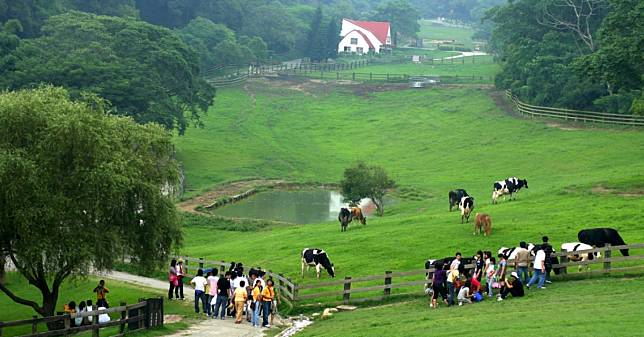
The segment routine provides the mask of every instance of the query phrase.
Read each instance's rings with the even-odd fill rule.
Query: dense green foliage
[[[644,68],[644,56],[642,52],[644,41],[644,4],[637,0],[595,0],[592,15],[587,7],[574,9],[561,4],[561,0],[551,0],[544,2],[520,0],[495,9],[489,14],[494,24],[492,45],[502,63],[502,70],[497,79],[497,86],[511,89],[524,99],[534,104],[624,113],[638,113],[637,107],[641,102]],[[588,22],[579,26],[575,13],[581,13],[581,22]],[[572,3],[586,3],[586,1]]]
[[[31,307],[42,316],[52,315],[55,311],[62,282],[71,276],[87,275],[88,271],[110,269],[118,256],[127,255],[142,269],[151,269],[166,260],[173,247],[182,241],[172,197],[161,191],[177,183],[178,169],[174,158],[170,134],[155,124],[138,125],[129,118],[110,116],[105,109],[105,103],[91,95],[84,95],[85,102],[73,102],[63,88],[45,87],[0,94],[0,183],[3,187],[0,191],[0,259],[10,258],[16,268],[42,295],[41,304],[16,295],[8,286],[0,284],[0,290],[17,303]]]
[[[416,37],[416,35],[420,29],[420,26],[418,22],[419,16],[418,11],[410,5],[409,0],[393,0],[382,4],[376,8],[376,12],[372,18],[378,21],[387,21],[391,23],[391,29],[392,43],[397,46],[398,42],[398,38],[402,36],[411,37]]]
[[[341,192],[345,199],[352,204],[357,204],[361,199],[370,198],[377,207],[378,215],[382,216],[384,212],[384,207],[383,198],[388,190],[395,187],[395,182],[389,178],[386,172],[382,167],[374,165],[370,166],[361,161],[355,165],[344,170],[344,177],[340,184],[341,188]]]
[[[13,53],[14,62],[0,71],[0,87],[15,89],[32,87],[42,82],[67,87],[76,98],[84,91],[95,93],[111,102],[115,114],[131,116],[139,123],[155,122],[183,133],[190,119],[198,121],[199,115],[211,104],[215,90],[199,77],[199,64],[197,55],[170,30],[132,19],[96,15],[79,12],[70,12],[49,18],[43,28],[43,37],[23,40]]]

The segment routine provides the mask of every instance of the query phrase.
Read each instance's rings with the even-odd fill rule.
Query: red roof
[[[389,32],[390,26],[390,22],[361,21],[357,21],[349,19],[344,19],[356,25],[369,31],[375,35],[382,44],[386,44],[387,38]]]
[[[366,41],[367,42],[370,49],[375,49],[375,48],[372,43],[370,39],[361,31],[356,29],[355,29],[346,34],[347,35],[348,35],[354,31],[360,34]]]

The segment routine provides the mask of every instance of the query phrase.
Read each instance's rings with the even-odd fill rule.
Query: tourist
[[[184,283],[183,279],[185,278],[185,271],[184,260],[181,258],[179,258],[176,265],[176,276],[177,280],[175,290],[175,298],[182,300],[184,300]]]
[[[67,314],[71,314],[76,313],[76,303],[75,301],[71,301],[67,304],[64,304],[63,309],[64,313]]]
[[[76,326],[80,326],[87,323],[87,321],[84,317],[80,316],[77,316],[74,320]],[[85,301],[81,301],[78,306],[77,314],[81,314],[85,312],[87,312],[86,307],[86,303]]]
[[[544,285],[545,279],[545,263],[546,255],[544,249],[539,249],[536,254],[534,262],[534,272],[532,277],[526,285],[527,288],[530,289],[530,286],[535,283],[538,278],[538,289],[545,289]]]
[[[178,279],[176,266],[178,262],[174,259],[172,259],[170,265],[168,274],[169,286],[168,296],[169,300],[173,300],[173,293],[175,293],[176,289],[178,286]],[[97,305],[99,304],[98,302]]]
[[[459,270],[461,255],[460,251],[455,254],[455,259],[451,263],[449,267],[449,271],[447,274],[447,283],[449,295],[448,305],[454,305],[454,298],[456,286],[455,284],[459,279],[460,275],[459,274]]]
[[[217,290],[217,286],[219,278],[217,275],[219,271],[214,267],[210,273],[209,271],[209,276],[207,277],[208,285],[209,285],[207,302],[208,304],[208,309],[207,316],[216,316],[213,309],[216,303]]]
[[[472,292],[470,291],[470,287],[471,285],[469,281],[466,281],[464,285],[460,289],[458,295],[458,301],[460,307],[464,304],[462,303],[471,304],[472,302]]]
[[[520,241],[520,246],[517,250],[514,261],[515,266],[515,270],[517,270],[519,278],[522,280],[523,284],[527,284],[529,276],[528,269],[529,271],[530,257],[530,253],[527,249],[527,243],[524,241]]]
[[[233,299],[235,307],[235,311],[236,315],[235,324],[239,324],[242,322],[242,318],[244,305],[247,299],[247,291],[244,286],[246,285],[245,281],[240,281],[238,287],[234,291],[233,295]]]
[[[481,280],[483,275],[484,266],[483,253],[480,249],[476,254],[475,259],[475,267],[473,275],[473,279],[474,277],[478,280]]]
[[[103,313],[98,315],[98,323],[101,324],[109,322],[111,320],[110,316],[106,313]],[[104,310],[108,309],[106,307],[98,306],[97,310]]]
[[[492,297],[493,295],[493,286],[496,272],[495,271],[495,265],[496,261],[494,257],[489,257],[489,263],[487,264],[486,275],[486,284],[488,297]]]
[[[442,297],[444,303],[448,305],[446,290],[446,284],[445,286],[447,276],[444,267],[443,263],[439,263],[435,265],[435,270],[432,277],[432,287],[433,293],[432,295],[430,307],[438,308],[437,300],[439,295]]]
[[[498,254],[499,262],[496,277],[497,275],[497,280],[505,280],[507,265],[507,261],[504,255],[502,254]]]
[[[109,308],[109,305],[106,299],[106,294],[109,293],[109,289],[105,286],[105,282],[104,280],[100,280],[98,286],[93,289],[93,290],[97,295],[97,306],[102,307]]]
[[[266,328],[271,328],[268,321],[268,317],[271,311],[272,302],[275,297],[273,279],[266,280],[266,287],[263,289],[261,297],[263,314],[263,321],[262,326]]]
[[[501,290],[498,301],[502,301],[506,298],[509,293],[514,297],[524,297],[524,292],[523,285],[520,279],[518,274],[516,272],[512,272],[510,277],[504,281]]]
[[[542,239],[543,242],[541,246],[544,251],[545,257],[544,263],[545,265],[545,271],[544,278],[546,283],[552,283],[550,279],[550,274],[552,270],[552,260],[551,256],[554,252],[554,251],[553,247],[549,244],[549,237],[547,236],[543,236]]]
[[[252,311],[252,327],[258,327],[260,326],[259,322],[259,318],[261,305],[261,293],[263,289],[261,285],[261,281],[256,278],[254,286],[252,289],[252,302],[250,308]]]
[[[194,285],[195,293],[195,312],[198,313],[200,312],[199,307],[199,303],[201,300],[203,307],[203,312],[206,313],[208,312],[206,301],[205,287],[208,282],[203,276],[203,270],[198,268],[197,275],[189,282]]]
[[[473,276],[470,281],[471,286],[471,290],[473,294],[479,293],[481,290],[481,284],[479,280],[476,276]]]
[[[226,308],[227,310],[228,299],[230,295],[230,278],[231,274],[228,270],[225,274],[225,277],[220,278],[217,283],[217,294],[216,301],[215,310],[213,314],[213,318],[217,318],[219,313],[221,320],[225,320]],[[219,309],[221,306],[221,310]]]
[[[89,298],[86,302],[86,311],[89,312],[93,311],[94,310],[92,300],[90,299]],[[89,316],[87,317],[89,325],[90,324],[93,323],[94,317],[95,316]]]

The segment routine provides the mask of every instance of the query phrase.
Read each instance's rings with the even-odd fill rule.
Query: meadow
[[[418,33],[419,38],[427,40],[454,40],[458,43],[462,43],[465,47],[472,48],[473,46],[473,41],[472,37],[474,30],[470,28],[457,27],[453,27],[436,23],[428,20],[420,20],[420,30]]]
[[[457,250],[469,255],[480,249],[496,250],[522,241],[539,242],[542,235],[549,235],[555,247],[564,242],[576,241],[576,233],[583,228],[605,226],[617,228],[628,243],[643,242],[644,236],[638,218],[644,208],[644,138],[641,131],[596,128],[565,130],[550,126],[544,121],[518,118],[503,111],[494,104],[489,91],[471,88],[414,90],[397,87],[319,84],[307,82],[248,82],[245,87],[219,90],[216,104],[204,118],[205,128],[188,130],[187,135],[176,139],[176,147],[185,169],[190,195],[196,195],[222,182],[253,177],[283,179],[288,181],[334,183],[340,181],[344,169],[359,159],[384,167],[400,186],[394,196],[399,201],[385,210],[385,217],[369,219],[367,226],[351,225],[347,233],[341,233],[337,222],[308,225],[252,226],[240,225],[244,232],[237,231],[234,225],[216,226],[217,219],[192,220],[184,229],[185,244],[179,253],[191,256],[230,261],[242,261],[284,273],[298,282],[315,282],[309,275],[305,281],[300,278],[299,254],[304,247],[318,247],[328,251],[339,277],[364,275],[421,268],[425,258],[450,256]],[[488,237],[473,236],[472,224],[460,224],[460,213],[448,212],[447,191],[463,187],[476,199],[475,212],[490,213],[494,224],[493,236]],[[503,201],[491,206],[492,182],[509,176],[518,176],[529,180],[529,189],[521,191],[516,201]]]

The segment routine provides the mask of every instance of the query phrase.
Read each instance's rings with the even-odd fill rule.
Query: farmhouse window
[[[351,43],[353,45],[357,45],[358,43],[358,39],[356,38],[351,38],[350,44]]]
[[[358,54],[362,54],[363,52],[363,48],[361,47],[357,47],[356,50]]]
[[[344,48],[344,52],[351,52],[351,47],[349,46],[345,46]]]

